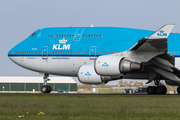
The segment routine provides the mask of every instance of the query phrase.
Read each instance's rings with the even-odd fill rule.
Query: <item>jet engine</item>
[[[124,58],[125,57],[116,56],[112,55],[108,55],[110,56],[101,56],[96,59],[94,66],[95,66],[95,70],[98,75],[105,76],[114,76],[129,72],[136,71],[141,71],[143,69],[143,65],[139,63],[133,62]]]
[[[94,69],[94,65],[92,64],[88,65],[83,65],[79,68],[78,73],[78,78],[80,82],[87,84],[96,84],[107,83],[109,81],[119,79],[123,76],[101,76],[96,73]]]

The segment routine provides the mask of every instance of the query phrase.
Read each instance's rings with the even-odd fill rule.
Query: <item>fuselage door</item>
[[[96,58],[96,46],[92,46],[90,47],[89,56],[90,60],[95,60]]]
[[[48,59],[48,46],[43,46],[42,53],[42,59]]]
[[[82,36],[83,32],[85,28],[78,28],[74,36],[73,41],[75,42],[79,42]]]

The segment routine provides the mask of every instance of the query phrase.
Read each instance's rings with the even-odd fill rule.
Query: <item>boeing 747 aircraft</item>
[[[51,87],[47,83],[49,75],[77,76],[80,82],[87,84],[97,84],[106,83],[109,81],[120,79],[147,79],[147,83],[155,82],[155,86],[150,86],[146,89],[148,94],[166,94],[167,88],[159,81],[165,80],[168,85],[180,86],[180,49],[179,47],[180,43],[180,34],[170,33],[174,25],[172,24],[167,24],[155,32],[155,31],[137,29],[116,27],[60,27],[46,28],[37,30],[24,40],[18,44],[9,51],[8,56],[13,62],[20,66],[33,71],[39,72],[43,78],[44,84],[40,90],[44,93],[51,93]],[[180,87],[176,89],[180,95]]]

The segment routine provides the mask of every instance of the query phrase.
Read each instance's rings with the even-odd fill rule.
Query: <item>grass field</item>
[[[62,119],[63,120],[70,119],[77,120],[75,119],[90,120],[100,120],[98,119],[107,120],[118,120],[135,119],[139,120],[150,119],[155,120],[166,119],[170,119],[174,120],[176,119],[180,119],[180,95],[38,95],[19,95],[13,94],[15,95],[0,94],[0,120],[20,120],[18,119],[27,120],[58,120]],[[37,114],[41,112],[43,114]]]

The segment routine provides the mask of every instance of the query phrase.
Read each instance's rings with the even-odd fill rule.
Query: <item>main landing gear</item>
[[[154,82],[156,86],[149,86],[147,89],[147,93],[150,94],[166,94],[167,92],[167,88],[159,82],[161,80],[154,80]],[[180,92],[180,87],[179,90]]]
[[[41,87],[41,91],[44,93],[50,93],[51,91],[51,86],[47,85],[47,81],[51,80],[48,78],[50,76],[47,74],[45,74],[43,78],[44,80],[43,86]]]

